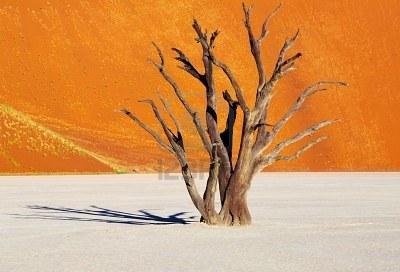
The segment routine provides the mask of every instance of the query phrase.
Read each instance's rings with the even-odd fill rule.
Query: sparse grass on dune
[[[97,153],[82,147],[60,134],[59,134],[35,121],[27,114],[20,112],[8,105],[0,104],[0,117],[1,121],[0,126],[2,129],[0,145],[1,149],[0,156],[15,167],[20,167],[16,154],[12,151],[18,148],[20,155],[25,157],[34,154],[39,154],[43,157],[48,157],[54,159],[54,157],[75,158],[75,157],[86,158],[90,160],[94,160],[110,169],[112,171],[120,173],[129,171],[129,167],[125,166],[119,161],[113,158],[101,155]],[[32,172],[35,172],[34,168]]]

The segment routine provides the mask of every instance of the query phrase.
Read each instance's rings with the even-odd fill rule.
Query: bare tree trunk
[[[204,204],[205,216],[202,216],[200,221],[211,225],[218,224],[218,217],[217,213],[215,209],[215,194],[218,182],[219,162],[218,154],[217,150],[218,146],[213,144],[212,151],[212,156],[213,160],[211,161],[209,170],[209,174],[206,187],[203,198],[204,200]]]
[[[222,209],[220,214],[221,218],[221,224],[228,225],[247,225],[251,224],[251,217],[247,202],[247,193],[250,187],[251,177],[245,174],[243,176],[240,172],[236,172],[232,175],[226,192],[224,205]]]
[[[140,101],[150,104],[153,111],[164,132],[164,138],[143,122],[134,114],[126,109],[120,110],[155,139],[160,146],[176,157],[180,165],[187,190],[194,205],[201,215],[201,221],[211,225],[219,224],[224,225],[251,225],[251,217],[247,202],[247,195],[254,175],[275,162],[282,160],[289,161],[297,159],[305,152],[317,144],[325,140],[324,136],[311,140],[292,154],[285,154],[286,148],[304,139],[312,136],[321,129],[336,122],[338,120],[324,120],[272,146],[278,134],[293,116],[298,112],[309,97],[331,86],[346,86],[346,82],[330,81],[320,81],[306,88],[284,115],[273,124],[268,124],[271,118],[268,114],[270,103],[274,94],[274,88],[283,76],[294,70],[296,61],[301,57],[302,53],[297,53],[289,57],[286,56],[300,34],[298,30],[294,36],[287,39],[280,50],[272,75],[267,77],[261,53],[262,42],[267,36],[269,32],[268,26],[270,19],[280,10],[280,5],[269,15],[265,19],[262,25],[260,35],[256,36],[251,23],[251,8],[243,3],[244,21],[252,54],[258,73],[258,85],[255,91],[255,103],[253,107],[248,106],[241,87],[229,66],[220,60],[213,52],[219,31],[209,33],[201,28],[200,24],[195,19],[192,25],[197,35],[196,40],[201,45],[204,73],[197,69],[188,58],[180,49],[172,48],[177,55],[175,59],[180,62],[182,69],[198,80],[205,88],[206,107],[205,128],[200,120],[199,115],[185,98],[184,92],[167,71],[163,54],[160,48],[153,43],[160,58],[159,62],[151,61],[173,90],[176,96],[191,118],[210,160],[209,175],[203,198],[198,191],[189,164],[184,146],[184,139],[181,126],[164,99],[160,98],[165,110],[173,121],[176,131],[170,128],[155,104],[152,100],[146,100]],[[217,103],[218,91],[215,84],[214,67],[220,68],[228,79],[235,93],[236,100],[232,99],[227,91],[222,93],[229,106],[225,130],[221,134],[218,130],[218,120]],[[238,108],[243,112],[239,150],[235,164],[232,152],[233,146],[233,135],[236,117],[236,112]],[[218,214],[215,208],[215,196],[217,185],[219,186],[221,203],[222,207]]]

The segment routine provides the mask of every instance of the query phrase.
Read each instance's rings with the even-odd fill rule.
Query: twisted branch
[[[208,215],[205,211],[204,201],[203,200],[199,193],[191,172],[189,165],[183,146],[183,140],[179,131],[178,132],[178,136],[173,134],[162,117],[158,109],[153,101],[149,99],[139,101],[150,105],[157,119],[162,126],[165,134],[167,137],[178,160],[181,166],[182,174],[184,178],[187,190],[191,198],[193,203],[203,217],[207,218]]]
[[[189,59],[180,49],[176,48],[172,48],[173,51],[177,53],[177,56],[174,58],[178,61],[182,63],[182,66],[177,66],[188,73],[205,85],[206,84],[205,79],[205,75],[201,74],[194,66]]]
[[[289,109],[277,122],[272,128],[271,132],[265,133],[262,139],[259,133],[260,138],[258,138],[254,146],[255,153],[258,154],[262,153],[268,146],[276,136],[292,117],[300,110],[302,106],[308,98],[317,92],[327,90],[327,86],[331,85],[342,86],[347,86],[346,82],[334,81],[320,81],[306,88],[303,92],[292,105]]]
[[[268,155],[261,155],[259,162],[257,166],[258,167],[262,168],[272,162],[276,161],[276,159],[285,148],[301,140],[306,137],[311,136],[321,129],[325,127],[335,123],[339,121],[340,120],[326,120],[318,123],[304,130],[285,140],[275,146]]]
[[[281,160],[288,161],[292,161],[297,159],[307,151],[317,144],[329,138],[326,136],[322,136],[310,142],[303,146],[295,152],[293,154],[286,156],[282,155],[278,155],[274,157],[266,157],[261,164],[263,168],[267,167],[278,161],[283,161]]]
[[[193,109],[190,105],[185,98],[183,93],[179,86],[169,74],[166,70],[164,64],[164,58],[161,50],[154,42],[153,44],[157,51],[160,58],[160,63],[157,63],[151,60],[150,60],[156,68],[157,67],[160,73],[163,77],[170,85],[174,91],[179,100],[191,117],[193,122],[200,137],[204,147],[208,153],[210,157],[212,156],[211,151],[211,142],[207,135],[207,133],[201,122],[197,112],[193,110]]]
[[[271,18],[277,13],[281,6],[280,5],[274,9],[272,13],[267,16],[262,26],[260,35],[257,39],[255,36],[251,24],[251,6],[246,6],[243,2],[242,6],[244,14],[244,24],[246,28],[248,35],[249,43],[251,48],[251,52],[255,61],[257,68],[259,80],[257,91],[257,97],[265,86],[266,82],[266,78],[265,69],[263,63],[260,49],[262,40],[268,35],[268,25]]]
[[[232,72],[228,66],[224,63],[216,58],[216,57],[212,52],[211,56],[211,60],[217,67],[221,68],[229,80],[235,92],[236,97],[242,110],[245,115],[245,117],[248,117],[250,111],[248,107],[244,98],[243,93],[240,86]]]
[[[217,30],[212,33],[209,40],[208,37],[207,32],[203,32],[201,27],[197,20],[194,20],[192,25],[197,35],[197,41],[202,45],[202,57],[204,68],[204,81],[203,83],[206,89],[206,97],[207,101],[206,114],[206,122],[211,142],[214,143],[222,143],[222,140],[218,130],[217,117],[216,90],[214,80],[214,65],[212,61],[213,49],[216,39],[220,32]],[[231,164],[227,148],[224,145],[220,144],[217,146],[218,156],[221,161],[219,176],[219,186],[221,197],[224,193],[226,188],[232,171]]]
[[[261,33],[259,39],[258,37],[258,42],[260,42],[265,38],[266,38],[269,33],[268,27],[269,23],[269,22],[278,12],[282,6],[282,3],[280,3],[266,18],[263,23]]]
[[[315,145],[329,138],[327,136],[323,136],[314,140],[303,146],[294,153],[288,156],[277,156],[276,159],[277,161],[281,160],[290,161],[297,159],[304,153]]]
[[[178,132],[180,132],[182,131],[179,123],[177,119],[173,113],[172,112],[167,101],[160,95],[159,94],[159,98],[162,103],[165,110],[168,114],[169,116],[173,121],[176,128]]]
[[[264,116],[264,111],[267,110],[270,101],[272,97],[272,91],[275,86],[280,78],[284,75],[290,71],[294,70],[294,65],[296,60],[302,56],[302,54],[298,53],[291,57],[285,60],[285,56],[287,52],[293,45],[299,35],[299,29],[294,36],[287,39],[281,49],[272,75],[269,80],[265,85],[265,86],[258,94],[256,101],[256,105],[254,110],[256,122],[260,122],[260,118]]]
[[[121,109],[120,112],[121,112],[127,116],[134,122],[140,126],[142,128],[149,134],[153,137],[158,144],[169,152],[173,154],[175,153],[173,149],[169,145],[164,142],[159,134],[153,130],[139,119],[139,118],[127,109]]]

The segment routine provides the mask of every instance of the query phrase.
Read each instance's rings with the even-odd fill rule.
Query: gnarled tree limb
[[[201,74],[194,66],[189,59],[180,49],[176,48],[172,48],[173,51],[177,53],[177,57],[175,57],[176,60],[182,63],[182,64],[183,65],[178,67],[180,68],[187,72],[195,78],[197,79],[204,85],[206,84],[205,77],[205,75]]]
[[[250,111],[247,105],[245,98],[244,98],[242,90],[233,73],[227,65],[221,61],[212,53],[211,55],[211,59],[214,64],[223,70],[223,71],[228,78],[235,92],[236,97],[243,112],[247,119]]]
[[[174,141],[179,144],[184,151],[184,146],[182,132],[181,127],[177,119],[172,112],[167,102],[163,97],[159,95],[159,98],[163,105],[165,110],[173,121],[177,131],[176,136],[175,134],[171,132],[174,138]]]
[[[153,61],[150,61],[156,66],[163,77],[170,85],[173,89],[177,97],[191,117],[199,135],[204,146],[210,157],[212,156],[211,151],[211,142],[207,135],[206,131],[201,123],[200,119],[197,112],[193,110],[193,109],[187,101],[184,96],[183,92],[173,78],[169,74],[166,70],[164,64],[164,58],[161,50],[154,42],[153,44],[157,51],[159,55],[160,59],[160,64]]]
[[[232,160],[233,136],[234,130],[234,126],[236,118],[236,113],[237,107],[239,103],[238,102],[233,100],[227,90],[226,89],[223,93],[223,97],[226,101],[228,105],[229,109],[229,110],[226,122],[226,127],[224,131],[220,134],[221,136],[222,141],[226,148],[228,152],[229,159],[230,159],[231,166],[233,169]]]
[[[164,132],[168,139],[181,166],[182,174],[184,178],[187,190],[191,198],[193,203],[200,213],[204,218],[208,218],[208,215],[205,211],[204,207],[204,202],[198,191],[197,187],[195,184],[183,146],[183,141],[173,134],[171,130],[167,125],[165,121],[162,117],[158,109],[155,104],[151,99],[139,101],[140,102],[148,103],[151,107],[157,119],[163,128]],[[180,136],[180,132],[178,131],[178,132]]]
[[[321,129],[325,127],[335,123],[339,121],[337,120],[326,120],[318,123],[304,130],[285,140],[276,145],[267,155],[259,155],[258,163],[257,168],[263,168],[265,164],[266,165],[273,160],[287,147],[301,140],[306,137],[310,136],[314,134]]]
[[[314,134],[321,129],[332,124],[337,121],[328,120],[320,122],[280,142],[264,153],[282,129],[310,96],[319,91],[323,90],[329,85],[347,85],[342,82],[333,82],[321,81],[307,88],[280,119],[273,125],[269,125],[268,118],[269,105],[274,93],[273,89],[284,75],[293,70],[296,62],[302,55],[298,53],[287,56],[289,51],[299,36],[299,31],[292,37],[286,39],[280,51],[271,76],[267,77],[261,54],[261,43],[267,37],[270,19],[278,12],[280,5],[269,15],[265,18],[258,38],[254,33],[251,22],[251,8],[243,4],[244,22],[251,50],[258,71],[258,82],[254,107],[250,109],[245,100],[242,89],[230,68],[223,62],[216,57],[213,51],[219,34],[218,30],[211,33],[204,32],[199,24],[195,19],[192,25],[197,35],[196,39],[202,47],[202,59],[204,67],[204,74],[197,69],[190,60],[180,49],[171,48],[177,54],[176,60],[180,62],[182,69],[198,80],[206,87],[206,121],[207,129],[201,124],[199,116],[185,98],[183,92],[165,68],[165,60],[161,49],[153,43],[160,58],[159,62],[151,61],[171,87],[182,105],[191,117],[210,159],[209,176],[203,197],[198,193],[184,149],[183,139],[178,121],[164,99],[160,97],[165,110],[176,126],[176,134],[171,130],[163,118],[154,102],[150,100],[142,101],[151,105],[156,118],[162,127],[169,144],[164,141],[160,136],[127,110],[121,111],[149,133],[161,146],[177,157],[188,192],[194,204],[199,211],[204,221],[209,224],[250,224],[251,217],[247,204],[246,196],[252,179],[256,173],[264,167],[281,160],[289,161],[297,159],[308,150],[327,138],[321,137],[309,142],[290,155],[283,155],[286,148]],[[217,92],[214,80],[214,67],[220,68],[228,79],[235,92],[237,101],[233,100],[226,90],[223,96],[229,106],[229,111],[225,131],[219,135],[217,121]],[[244,114],[238,155],[234,167],[232,163],[232,154],[233,134],[237,105],[241,108]],[[217,182],[219,185],[222,208],[218,214],[215,210],[215,195]]]
[[[278,12],[282,6],[282,3],[280,3],[266,18],[262,26],[260,37],[258,38],[258,42],[260,42],[265,38],[266,38],[269,33],[268,26],[270,21]]]
[[[256,127],[260,123],[267,123],[268,114],[267,114],[270,101],[273,95],[273,89],[281,77],[290,71],[294,69],[294,65],[296,60],[302,56],[302,54],[298,53],[291,57],[285,60],[285,56],[288,50],[291,48],[298,37],[299,33],[299,29],[294,36],[287,39],[281,49],[272,75],[268,81],[262,89],[258,93],[257,91],[256,104],[253,112],[254,114],[254,122],[253,126]],[[261,146],[265,144],[265,139],[268,135],[268,131],[265,126],[261,126],[257,132],[257,136],[255,145],[259,151]]]
[[[287,52],[293,45],[299,35],[299,29],[294,36],[290,38],[286,39],[286,40],[280,51],[274,70],[270,78],[263,89],[258,93],[256,100],[256,104],[254,109],[255,119],[257,123],[260,122],[260,118],[264,115],[264,112],[267,108],[271,98],[272,98],[272,91],[279,79],[285,74],[293,69],[295,61],[303,55],[298,53],[291,57],[285,60],[285,56]]]
[[[208,39],[207,33],[203,31],[197,20],[194,20],[192,25],[197,35],[197,41],[202,45],[202,57],[204,68],[204,85],[206,89],[206,98],[207,102],[206,113],[206,122],[210,139],[212,143],[222,143],[222,140],[218,130],[217,119],[216,91],[214,79],[214,65],[211,58],[212,52],[216,39],[219,34],[219,30],[212,32],[210,39]],[[224,194],[232,171],[230,158],[227,150],[225,146],[221,144],[217,145],[218,156],[221,160],[219,175],[219,187],[221,196]]]
[[[180,125],[177,119],[170,108],[169,104],[168,103],[165,98],[160,95],[159,94],[159,98],[162,103],[165,110],[173,121],[176,128],[178,132],[182,132]]]
[[[261,91],[265,87],[266,81],[266,75],[265,70],[262,59],[261,50],[261,43],[264,38],[268,35],[268,25],[271,18],[277,13],[281,6],[281,5],[274,9],[272,13],[267,16],[263,23],[260,36],[256,38],[253,31],[251,23],[251,7],[247,6],[243,3],[242,5],[244,14],[244,24],[246,28],[248,35],[251,52],[255,61],[257,68],[259,80],[257,91],[257,97]]]
[[[214,64],[222,69],[227,76],[231,83],[235,91],[236,96],[243,111],[246,113],[249,112],[239,84],[233,75],[233,74],[227,65],[217,59],[213,52],[214,44],[215,46],[215,41],[220,32],[217,30],[213,32],[211,36],[210,41],[208,41],[207,33],[202,31],[201,27],[197,20],[194,20],[193,27],[198,36],[196,40],[202,45],[203,51],[203,60],[205,68],[205,74],[207,85],[210,88],[214,84],[212,80],[212,65]],[[207,74],[209,75],[207,79]]]
[[[300,156],[315,145],[329,138],[327,136],[323,136],[314,140],[303,146],[294,153],[288,156],[279,155],[275,158],[277,161],[282,160],[290,161],[298,159]]]
[[[330,85],[342,86],[346,86],[347,84],[343,82],[337,81],[320,81],[305,89],[301,95],[297,99],[289,109],[277,122],[273,127],[271,131],[267,134],[261,135],[257,140],[254,146],[254,152],[257,154],[262,153],[281,130],[286,124],[295,114],[295,113],[299,111],[306,100],[311,96],[319,91],[325,90]]]
[[[308,150],[312,148],[315,145],[329,138],[326,136],[322,136],[310,142],[303,146],[291,155],[286,155],[269,156],[265,157],[260,163],[260,168],[264,168],[269,166],[278,161],[284,160],[286,161],[290,161],[298,159],[302,155]]]
[[[149,104],[151,107],[155,116],[161,125],[163,129],[165,134],[170,142],[175,152],[177,151],[172,143],[173,143],[177,144],[173,136],[177,137],[175,136],[171,130],[167,125],[165,121],[161,115],[153,100],[149,99],[145,99],[147,100],[140,100],[137,102],[145,103]]]
[[[127,109],[121,109],[120,111],[127,116],[133,121],[146,131],[149,134],[153,137],[158,144],[169,152],[173,154],[175,153],[173,149],[169,145],[164,142],[159,134],[153,130],[139,119],[139,118]]]

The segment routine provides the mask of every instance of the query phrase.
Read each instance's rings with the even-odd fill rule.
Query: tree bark
[[[248,207],[247,200],[247,193],[249,189],[252,176],[245,173],[241,174],[240,171],[234,173],[231,177],[226,193],[224,205],[222,209],[220,214],[221,218],[221,224],[228,225],[242,226],[251,224],[251,215]]]
[[[211,225],[218,224],[218,218],[217,213],[215,210],[215,194],[218,181],[219,163],[219,159],[217,153],[217,145],[214,144],[212,150],[212,157],[213,159],[210,164],[208,180],[207,181],[206,189],[203,196],[205,213],[205,217],[203,216],[200,221]]]
[[[321,129],[338,121],[326,120],[318,123],[278,143],[270,148],[279,133],[310,96],[320,91],[325,90],[328,85],[341,86],[346,86],[346,82],[330,81],[321,81],[307,88],[280,119],[276,120],[275,124],[269,125],[269,108],[274,92],[274,88],[280,79],[289,72],[295,70],[295,63],[302,56],[300,52],[288,57],[289,50],[294,44],[299,35],[299,30],[293,37],[287,38],[281,49],[271,76],[267,77],[261,53],[262,40],[268,35],[269,21],[279,11],[280,5],[265,19],[261,29],[261,34],[256,36],[251,23],[251,7],[243,4],[244,22],[247,31],[250,47],[256,66],[258,74],[258,84],[255,94],[255,103],[253,107],[249,107],[243,94],[242,88],[228,65],[217,57],[213,51],[219,30],[209,33],[201,28],[200,24],[195,19],[192,25],[197,35],[196,40],[202,47],[202,57],[204,69],[204,73],[197,69],[190,60],[180,49],[171,48],[177,55],[175,59],[180,62],[182,69],[201,82],[205,88],[206,105],[205,128],[198,114],[185,98],[184,92],[166,70],[164,57],[160,48],[154,44],[160,58],[159,62],[151,61],[173,90],[176,96],[192,119],[203,145],[209,156],[210,162],[209,175],[206,188],[202,198],[197,188],[185,151],[183,132],[176,118],[164,99],[160,98],[165,110],[175,125],[176,131],[171,129],[154,102],[149,99],[141,101],[151,105],[154,115],[161,126],[165,137],[161,137],[158,133],[143,122],[133,113],[126,109],[120,110],[155,139],[159,145],[177,158],[188,193],[194,205],[200,213],[202,222],[212,225],[251,225],[251,217],[247,202],[247,195],[254,175],[266,167],[278,161],[291,161],[297,159],[305,152],[328,137],[323,136],[310,141],[291,154],[286,154],[285,149],[305,138],[312,136]],[[218,130],[217,91],[214,75],[214,67],[220,68],[229,80],[236,95],[236,100],[232,99],[227,91],[222,94],[229,106],[225,130],[220,134]],[[236,112],[239,107],[242,112],[243,116],[239,149],[235,162],[232,154]],[[215,209],[215,194],[219,185],[221,208],[219,214]]]

